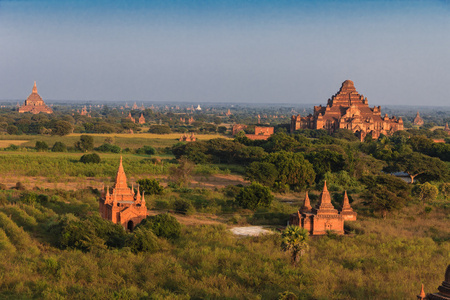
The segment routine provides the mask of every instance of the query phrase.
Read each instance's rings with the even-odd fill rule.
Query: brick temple
[[[388,135],[399,130],[403,130],[403,120],[394,116],[390,119],[387,114],[381,117],[381,106],[369,108],[367,98],[357,92],[355,88],[354,83],[350,80],[345,80],[340,89],[328,102],[326,106],[314,106],[314,113],[304,117],[292,115],[291,120],[290,132],[301,129],[325,129],[330,134],[339,129],[348,129],[356,133],[362,141],[366,135],[371,134],[374,139],[378,138],[381,134]]]
[[[420,114],[418,110],[415,119],[414,117],[413,124],[417,126],[422,126],[424,123],[423,119],[420,116]]]
[[[122,163],[122,158],[121,156],[118,171],[116,177],[114,186],[111,192],[109,186],[106,190],[106,194],[104,191],[99,201],[99,211],[102,218],[112,221],[113,223],[120,224],[127,230],[131,230],[144,219],[147,217],[147,212],[146,203],[144,198],[144,194],[140,195],[139,186],[135,194],[133,187],[130,189],[127,184],[127,180]]]
[[[34,86],[33,87],[32,92],[25,101],[23,105],[19,107],[19,113],[23,113],[28,112],[35,114],[42,113],[40,112],[49,114],[53,113],[53,110],[46,105],[37,91],[36,82],[34,82]]]
[[[448,265],[445,273],[445,277],[443,282],[442,282],[441,286],[438,287],[438,291],[437,293],[425,294],[423,283],[422,286],[421,291],[419,295],[417,295],[417,299],[422,300],[449,300],[450,298],[450,265]]]
[[[312,235],[323,235],[327,234],[327,231],[332,231],[338,234],[344,234],[344,221],[356,221],[357,213],[351,208],[346,191],[344,194],[344,198],[342,208],[338,211],[331,202],[331,197],[325,182],[324,184],[323,191],[321,192],[319,201],[313,209],[310,204],[310,200],[307,191],[306,193],[304,202],[301,208],[295,213],[290,216],[289,225],[298,225],[305,229]]]

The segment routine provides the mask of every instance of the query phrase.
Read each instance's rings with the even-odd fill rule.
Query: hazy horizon
[[[450,1],[308,1],[225,1],[138,1],[0,1],[0,100],[23,101],[31,92],[33,82],[37,81],[38,91],[45,101],[83,101],[104,102],[135,101],[139,102],[222,103],[306,104],[325,105],[327,100],[339,90],[342,82],[348,79],[354,81],[357,91],[367,97],[370,105],[448,106],[447,87],[450,81],[449,66]]]

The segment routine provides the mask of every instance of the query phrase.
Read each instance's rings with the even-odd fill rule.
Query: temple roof
[[[304,202],[301,208],[300,209],[301,212],[307,212],[311,211],[312,208],[310,204],[310,200],[309,198],[308,191],[306,191]]]
[[[325,213],[337,213],[337,211],[334,207],[331,202],[331,197],[326,185],[326,181],[325,180],[323,191],[321,192],[319,201],[316,206],[314,210],[318,213],[316,214]]]

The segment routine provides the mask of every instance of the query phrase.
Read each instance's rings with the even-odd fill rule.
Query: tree
[[[315,172],[317,176],[316,178],[317,180],[322,179],[325,173],[330,172],[337,172],[342,170],[346,167],[346,163],[343,155],[337,152],[328,150],[329,149],[324,149],[324,150],[312,152],[306,155],[306,159],[312,164]]]
[[[448,199],[450,196],[450,183],[442,183],[440,187],[440,191],[442,195],[443,195],[445,199]]]
[[[401,209],[410,198],[410,186],[402,180],[391,175],[379,175],[377,176],[366,176],[361,179],[362,183],[366,185],[366,190],[361,195],[364,200],[364,204],[370,206],[373,210],[381,212],[383,218],[387,218],[387,213],[391,211]]]
[[[94,146],[94,140],[92,136],[86,135],[82,135],[81,134],[80,139],[77,143],[76,141],[75,148],[76,148],[84,152],[91,151],[93,150]]]
[[[148,195],[154,195],[152,194],[160,195],[163,193],[164,189],[156,179],[141,179],[136,182],[139,184],[139,188],[143,191]]]
[[[219,126],[218,128],[218,132],[222,134],[225,134],[226,130],[227,132],[227,127],[225,126]]]
[[[411,183],[413,183],[415,178],[420,175],[423,179],[428,180],[443,180],[447,179],[449,175],[449,171],[447,165],[442,161],[440,159],[431,157],[417,152],[412,153],[400,157],[389,166],[386,170],[389,171],[400,171],[407,172],[411,179]]]
[[[249,186],[243,187],[240,191],[236,198],[237,203],[242,207],[248,209],[254,210],[260,207],[269,207],[275,197],[271,193],[269,188],[255,182],[251,182],[253,183]]]
[[[151,229],[143,227],[139,227],[134,230],[132,234],[127,241],[126,246],[130,247],[131,251],[135,253],[142,252],[154,252],[158,250],[159,246],[158,239]]]
[[[265,161],[271,163],[277,167],[278,173],[277,181],[280,185],[284,185],[288,184],[292,187],[300,190],[313,183],[316,175],[314,171],[313,167],[309,161],[305,159],[301,153],[295,153],[283,151],[279,151],[268,155]]]
[[[431,184],[427,182],[423,183],[425,184],[417,184],[413,187],[412,191],[413,195],[417,197],[425,204],[425,202],[430,202],[436,199],[436,198],[438,194],[438,188],[434,185]]]
[[[7,133],[11,135],[14,135],[18,133],[18,129],[17,127],[13,125],[9,125],[6,130],[7,130]]]
[[[150,216],[143,220],[140,224],[135,227],[137,228],[144,227],[150,229],[154,232],[156,236],[165,238],[170,239],[177,239],[181,234],[181,225],[175,217],[168,213],[160,214],[154,216]]]
[[[94,153],[90,154],[86,154],[84,155],[80,158],[80,162],[85,163],[96,163],[96,164],[100,162],[101,160],[98,154]]]
[[[165,125],[151,125],[148,131],[149,133],[162,134],[167,134],[171,133],[171,130],[169,126]]]
[[[155,148],[154,148],[150,146],[146,145],[141,148],[136,149],[135,153],[137,154],[141,154],[154,155],[156,152]]]
[[[61,120],[60,120],[56,122],[51,134],[54,135],[56,135],[63,136],[73,132],[73,127],[69,122]]]
[[[173,182],[179,186],[184,186],[188,184],[191,176],[191,172],[192,172],[194,168],[194,164],[185,158],[181,158],[178,162],[178,166],[172,166],[169,170],[169,180]]]
[[[38,152],[44,151],[48,151],[48,147],[49,148],[46,142],[42,141],[36,141],[35,148]]]
[[[121,149],[119,146],[110,144],[108,143],[104,143],[104,144],[94,149],[95,150],[101,152],[107,152],[116,153],[120,153]]]
[[[246,168],[246,172],[245,174],[247,179],[251,181],[255,181],[261,183],[266,186],[271,187],[275,182],[278,176],[278,172],[276,167],[272,163],[264,162],[253,162]]]
[[[55,142],[51,150],[53,152],[66,152],[67,150],[67,148],[65,144],[61,142]]]
[[[299,226],[293,225],[288,225],[282,233],[281,237],[282,237],[281,247],[283,251],[287,251],[291,252],[291,258],[294,265],[296,265],[299,256],[303,256],[305,252],[308,248],[308,235],[309,235],[307,230]]]

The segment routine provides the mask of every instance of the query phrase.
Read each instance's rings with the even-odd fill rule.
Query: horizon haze
[[[450,1],[308,1],[225,1],[145,1],[3,1],[0,5],[0,100],[27,99],[35,80],[39,92],[44,99],[91,101],[185,102],[202,103],[206,102],[307,104],[324,105],[328,99],[338,91],[343,81],[349,79],[353,81],[358,92],[367,97],[370,105],[411,105],[448,106],[449,59]]]

